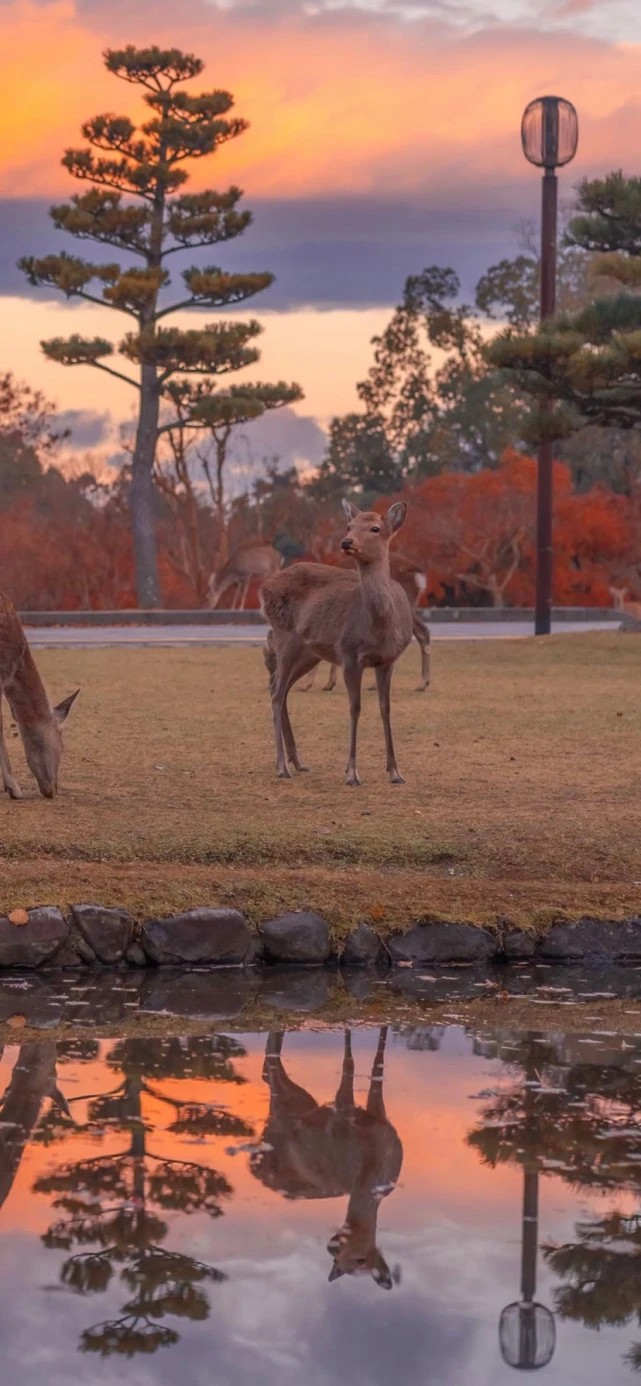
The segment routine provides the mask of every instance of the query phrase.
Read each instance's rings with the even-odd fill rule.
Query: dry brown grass
[[[344,692],[292,694],[290,704],[300,747],[314,771],[287,783],[275,779],[270,712],[261,651],[245,648],[48,651],[39,656],[40,667],[55,699],[81,684],[82,692],[67,732],[61,794],[53,804],[37,798],[16,740],[11,741],[19,780],[32,796],[18,804],[0,798],[0,904],[93,896],[127,903],[138,912],[234,898],[256,915],[283,904],[323,904],[346,922],[365,913],[389,922],[426,913],[485,920],[500,914],[539,923],[559,911],[621,914],[641,902],[641,650],[637,642],[614,633],[554,637],[545,641],[503,641],[436,644],[432,691],[416,694],[417,651],[408,652],[395,676],[394,721],[399,761],[408,785],[394,788],[387,782],[375,694],[365,695],[359,768],[365,784],[356,791],[343,785],[348,708]]]

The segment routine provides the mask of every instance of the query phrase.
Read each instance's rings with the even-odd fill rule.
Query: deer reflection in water
[[[327,1246],[333,1261],[329,1281],[348,1275],[368,1274],[383,1288],[390,1289],[395,1278],[376,1244],[378,1210],[382,1199],[393,1190],[399,1178],[403,1155],[401,1142],[385,1111],[383,1091],[384,1063],[387,1027],[380,1029],[365,1108],[357,1107],[354,1096],[354,1066],[350,1030],[345,1030],[342,1076],[334,1102],[321,1104],[288,1076],[281,1058],[284,1032],[269,1033],[262,1075],[270,1090],[269,1114],[263,1135],[265,1149],[253,1154],[250,1161],[251,1172],[265,1185],[291,1199],[317,1199],[349,1196],[346,1220]]]

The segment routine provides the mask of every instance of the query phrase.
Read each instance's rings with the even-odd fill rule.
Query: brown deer
[[[350,704],[350,739],[346,775],[349,786],[361,784],[356,765],[357,726],[360,714],[363,668],[375,668],[386,749],[387,768],[392,784],[404,783],[396,762],[390,719],[390,685],[395,662],[412,640],[412,612],[402,587],[391,579],[388,548],[392,538],[404,522],[407,507],[401,501],[392,505],[385,516],[361,511],[346,501],[342,502],[349,522],[347,533],[341,544],[342,550],[356,559],[356,572],[310,563],[300,563],[266,580],[263,590],[263,610],[270,626],[264,655],[270,679],[278,777],[291,778],[288,761],[299,771],[303,771],[288,715],[287,696],[293,684],[323,660],[342,666]]]
[[[377,1245],[377,1219],[380,1203],[397,1185],[403,1157],[401,1141],[386,1114],[383,1095],[384,1062],[387,1027],[381,1027],[365,1109],[356,1106],[354,1095],[354,1066],[349,1029],[345,1031],[342,1077],[334,1102],[321,1104],[288,1077],[281,1058],[283,1032],[268,1034],[263,1074],[270,1091],[269,1113],[263,1135],[263,1149],[250,1156],[250,1170],[263,1184],[291,1199],[323,1199],[348,1195],[349,1201],[344,1225],[330,1240],[327,1249],[334,1261],[328,1278],[331,1282],[343,1275],[370,1275],[379,1286],[390,1290],[394,1278]]]
[[[215,609],[220,598],[233,587],[236,589],[231,610],[243,609],[251,581],[256,580],[261,584],[279,569],[282,561],[280,556],[271,545],[255,542],[242,545],[236,549],[222,568],[211,575],[208,585],[207,602],[210,609]]]
[[[629,588],[616,588],[611,586],[609,590],[613,598],[613,605],[615,610],[637,622],[641,622],[641,602],[625,600],[629,594]]]
[[[417,604],[427,585],[425,574],[414,562],[402,554],[391,552],[390,557],[390,571],[392,579],[403,587],[413,612],[413,635],[419,645],[421,654],[421,681],[416,691],[425,691],[430,685],[430,656],[431,634],[429,628],[416,609]],[[333,691],[337,681],[337,666],[332,663],[324,691]],[[310,691],[314,683],[318,667],[308,677],[299,683],[299,690],[303,692]],[[353,567],[351,560],[347,559],[341,561],[340,567]]]
[[[57,792],[59,769],[63,746],[60,729],[78,695],[78,690],[52,709],[15,609],[6,596],[0,594],[0,768],[4,789],[13,800],[23,796],[13,773],[3,733],[2,712],[2,695],[7,700],[21,736],[28,764],[44,797],[53,798]]]

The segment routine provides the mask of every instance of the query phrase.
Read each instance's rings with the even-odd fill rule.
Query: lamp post
[[[575,156],[578,144],[578,116],[571,102],[555,96],[543,96],[529,103],[522,117],[521,136],[523,151],[528,161],[544,170],[542,182],[540,299],[541,323],[554,314],[556,303],[557,209],[557,182],[556,169],[570,162]],[[553,560],[552,535],[553,497],[552,443],[543,437],[538,453],[535,628],[536,635],[550,634],[551,624]],[[542,423],[550,405],[544,400],[541,405]]]

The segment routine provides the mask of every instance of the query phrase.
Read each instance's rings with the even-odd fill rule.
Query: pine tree
[[[203,158],[244,132],[247,123],[232,114],[233,96],[220,89],[193,95],[181,85],[202,73],[203,62],[176,49],[128,47],[104,53],[107,71],[142,90],[152,116],[137,129],[128,116],[102,115],[89,119],[81,129],[88,146],[67,150],[61,163],[74,177],[89,184],[88,190],[49,211],[55,226],[83,240],[92,240],[138,258],[140,264],[96,263],[65,253],[23,258],[19,264],[33,285],[51,285],[65,294],[127,314],[135,325],[115,347],[107,338],[61,337],[41,343],[46,356],[65,365],[88,365],[126,382],[139,392],[138,420],[132,461],[131,510],[139,605],[156,606],[159,600],[155,538],[153,466],[159,430],[172,424],[160,414],[163,401],[170,407],[176,387],[195,427],[209,423],[215,376],[253,364],[259,356],[253,343],[260,330],[258,322],[217,322],[186,331],[164,323],[171,314],[190,307],[219,309],[236,305],[268,287],[274,278],[268,273],[230,274],[215,266],[186,268],[182,273],[186,293],[165,306],[161,296],[171,281],[166,258],[176,253],[217,245],[240,235],[250,223],[251,213],[239,210],[240,190],[179,192],[187,180],[185,161]],[[262,407],[269,408],[301,397],[297,386],[281,386]],[[135,369],[136,374],[111,363],[116,349]]]
[[[619,171],[599,180],[586,180],[579,186],[579,210],[570,223],[567,235],[569,243],[592,254],[591,273],[598,297],[578,311],[558,314],[532,333],[507,329],[491,343],[487,353],[490,364],[502,368],[515,388],[550,401],[552,407],[544,417],[547,436],[561,438],[588,424],[630,431],[641,424],[641,276],[641,178],[627,178]]]

